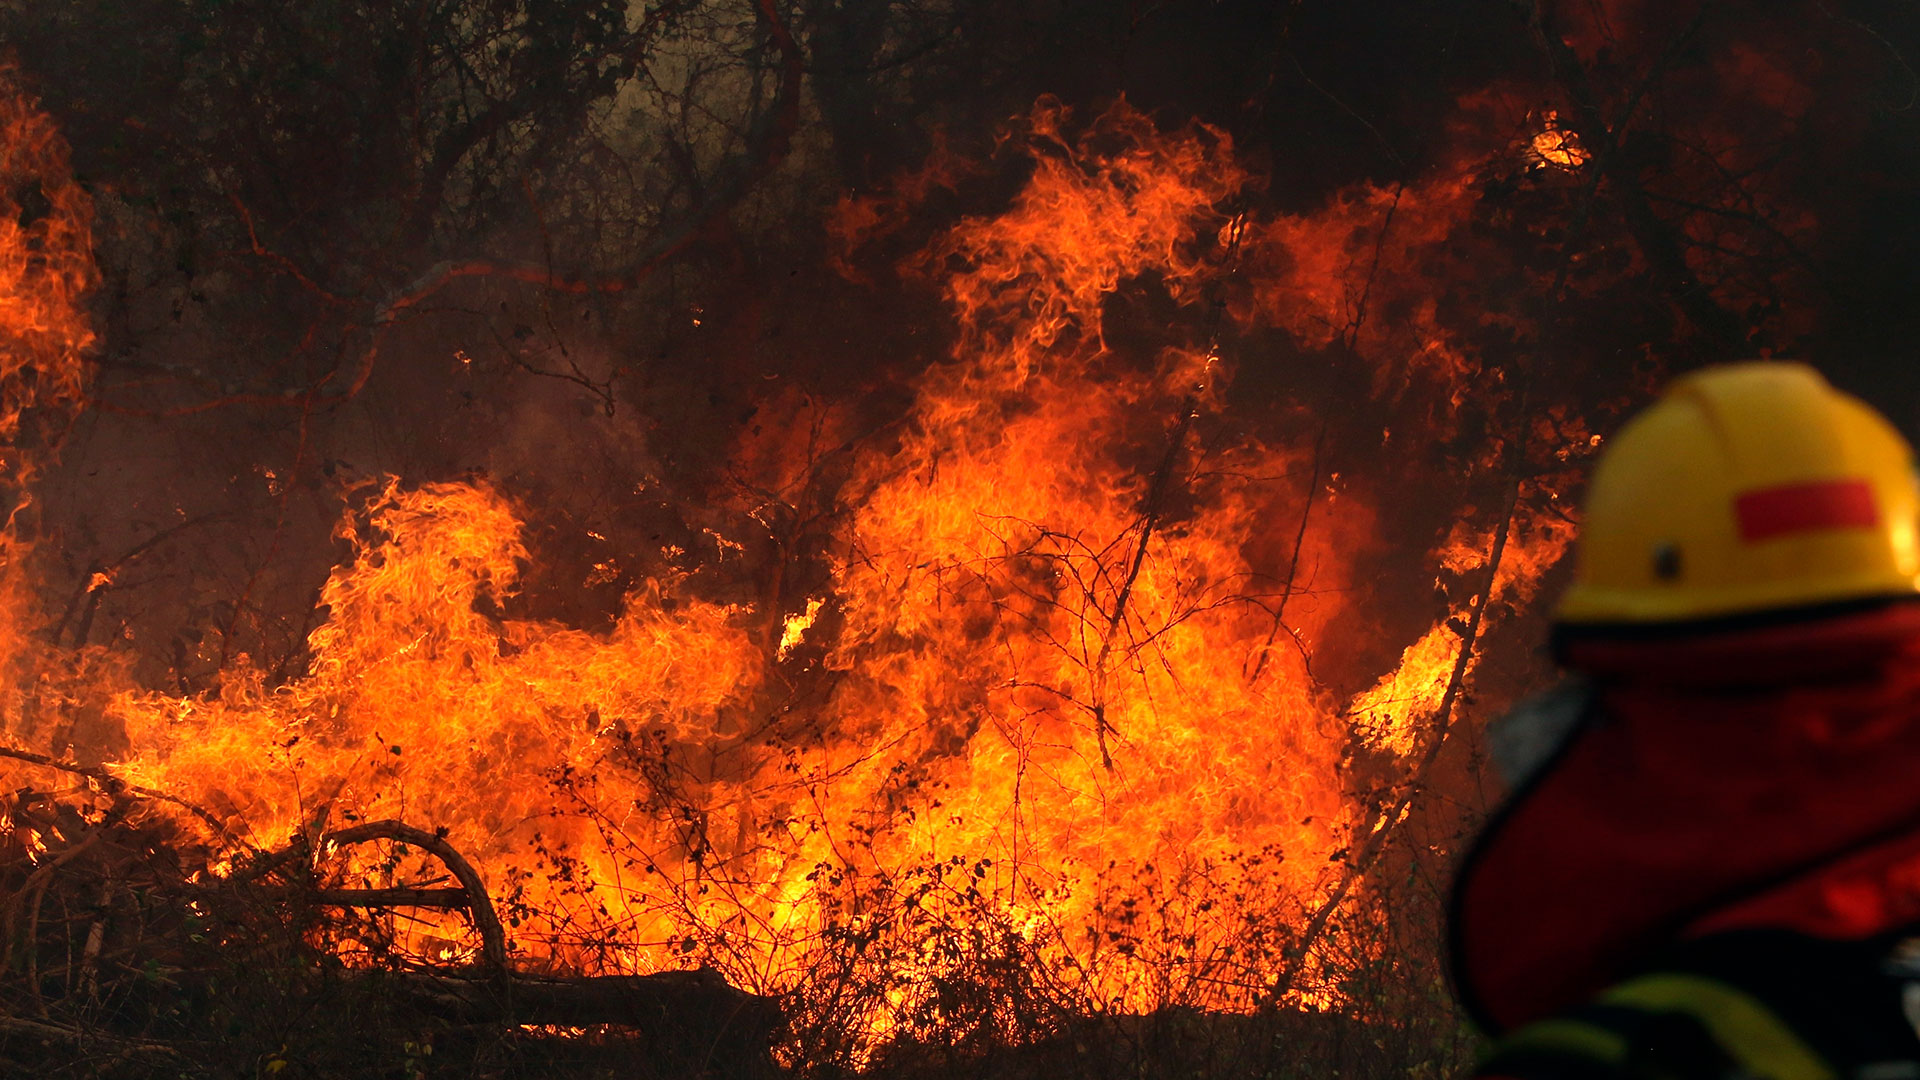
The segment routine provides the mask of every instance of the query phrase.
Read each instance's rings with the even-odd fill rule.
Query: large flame
[[[34,478],[46,446],[83,396],[84,356],[94,339],[83,302],[95,278],[91,240],[92,204],[70,173],[67,147],[50,118],[14,87],[14,73],[0,67],[0,516],[0,672],[0,704],[9,730],[29,741],[43,742],[63,725],[55,716],[82,658],[48,655],[34,634],[38,620],[36,597],[25,566],[30,547],[22,538],[32,520]]]
[[[478,864],[515,927],[516,963],[636,971],[708,962],[745,986],[781,990],[853,967],[893,988],[853,1019],[876,1034],[938,1019],[941,981],[965,972],[971,946],[1018,954],[1033,978],[1094,1007],[1137,1010],[1168,1002],[1245,1009],[1302,988],[1289,927],[1301,926],[1337,883],[1361,820],[1345,771],[1355,752],[1410,760],[1459,667],[1464,602],[1407,649],[1398,668],[1350,703],[1331,696],[1308,672],[1309,650],[1342,611],[1375,510],[1319,467],[1312,443],[1208,427],[1234,365],[1210,341],[1207,313],[1234,258],[1267,260],[1262,288],[1232,312],[1321,344],[1361,324],[1354,272],[1436,242],[1466,194],[1459,179],[1407,191],[1353,190],[1319,216],[1245,224],[1232,206],[1251,182],[1223,133],[1197,126],[1167,133],[1122,104],[1075,136],[1064,108],[1043,102],[1026,125],[1034,172],[1004,213],[960,222],[913,264],[939,281],[959,327],[953,357],[919,377],[910,412],[885,440],[855,444],[826,587],[794,612],[707,603],[669,579],[636,591],[612,630],[592,632],[507,615],[527,550],[511,494],[485,483],[384,484],[365,491],[340,528],[354,555],[328,579],[305,673],[279,682],[242,657],[204,697],[119,685],[111,705],[134,748],[118,770],[210,809],[240,839],[268,847],[356,820],[395,817],[440,830]],[[28,364],[55,394],[74,396],[85,333],[71,306],[85,274],[27,269],[37,241],[5,226],[5,266],[8,377]],[[1149,276],[1190,320],[1189,341],[1143,357],[1106,341],[1105,304],[1122,285]],[[1518,604],[1562,551],[1565,530],[1513,528],[1494,599]],[[1419,308],[1387,344],[1465,386],[1474,376]],[[793,486],[809,457],[743,444],[739,463],[768,492]],[[1449,574],[1471,573],[1490,557],[1491,533],[1463,526],[1434,557]],[[413,867],[333,853],[332,871],[376,883]],[[1405,219],[1388,247],[1366,231],[1391,202]],[[9,153],[41,130],[13,112]],[[21,347],[57,308],[66,327]]]

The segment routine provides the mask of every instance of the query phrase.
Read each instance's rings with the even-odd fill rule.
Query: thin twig
[[[1327,429],[1323,422],[1316,437],[1311,474],[1306,490],[1287,573],[1279,600],[1273,614],[1273,621],[1253,669],[1247,680],[1249,684],[1257,684],[1269,661],[1273,644],[1281,630],[1285,629],[1284,616],[1287,605],[1294,591],[1311,510],[1319,487],[1324,443]]]
[[[1198,416],[1197,399],[1191,395],[1183,404],[1182,414],[1163,457],[1150,482],[1141,520],[1139,538],[1133,550],[1126,576],[1122,582],[1102,635],[1101,646],[1092,669],[1094,683],[1092,692],[1096,737],[1103,767],[1110,771],[1115,768],[1105,738],[1110,725],[1105,714],[1105,678],[1114,643],[1125,617],[1132,590],[1143,567],[1150,543],[1160,518],[1161,505],[1174,477],[1188,435]]]

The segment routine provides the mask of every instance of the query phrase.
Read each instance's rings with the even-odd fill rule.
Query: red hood
[[[1765,629],[1715,632],[1661,641],[1589,641],[1568,646],[1567,662],[1596,680],[1596,708],[1551,766],[1520,792],[1486,829],[1455,883],[1452,962],[1459,991],[1478,1020],[1497,1033],[1583,1002],[1704,920],[1738,910],[1747,926],[1791,922],[1816,893],[1794,892],[1825,869],[1920,835],[1920,604],[1903,603],[1872,611]],[[1886,928],[1866,917],[1845,924],[1861,936]],[[1762,895],[1792,898],[1754,906]]]

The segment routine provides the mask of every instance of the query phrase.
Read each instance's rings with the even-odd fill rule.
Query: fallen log
[[[465,978],[434,972],[365,973],[370,989],[389,997],[406,1013],[434,1018],[451,1039],[464,1030],[470,1038],[498,1038],[501,1032],[526,1045],[580,1046],[583,1039],[615,1054],[644,1053],[655,1075],[762,1080],[782,1075],[771,1054],[786,1019],[778,1000],[736,989],[711,969],[628,976],[555,977],[514,974],[503,994],[500,982],[482,977]]]
[[[61,1024],[0,1015],[0,1032],[34,1039],[46,1043],[55,1043],[81,1048],[95,1047],[109,1049],[124,1055],[141,1055],[172,1059],[185,1059],[187,1055],[180,1047],[153,1040],[130,1038],[99,1030],[89,1030]]]
[[[710,968],[626,976],[557,977],[516,974],[511,977],[510,997],[503,1001],[495,981],[428,972],[391,973],[392,985],[426,1011],[455,1023],[511,1022],[516,1024],[566,1027],[621,1026],[649,1032],[674,1027],[701,1030],[717,1038],[735,1038],[748,1043],[765,1046],[785,1018],[777,999],[736,989]]]

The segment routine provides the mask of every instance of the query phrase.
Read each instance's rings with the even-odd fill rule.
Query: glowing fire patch
[[[780,642],[777,648],[777,658],[783,660],[800,644],[807,630],[813,626],[823,605],[823,601],[819,599],[809,599],[804,613],[796,613],[786,617]]]
[[[1533,155],[1545,165],[1570,170],[1580,168],[1589,162],[1591,155],[1583,146],[1575,133],[1563,129],[1559,126],[1556,112],[1550,111],[1545,114],[1545,128],[1532,137],[1530,148]]]

